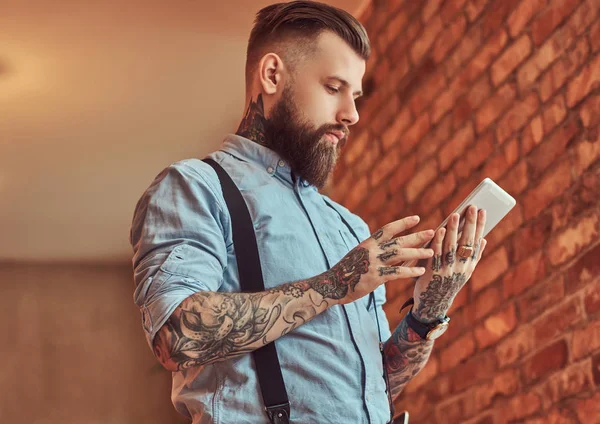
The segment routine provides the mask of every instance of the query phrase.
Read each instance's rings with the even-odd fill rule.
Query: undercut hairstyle
[[[276,53],[283,59],[293,76],[297,64],[301,61],[309,59],[316,50],[316,41],[319,35],[325,31],[329,31],[339,36],[362,58],[366,61],[370,55],[370,42],[366,31],[362,24],[348,12],[323,3],[312,1],[293,1],[286,3],[279,3],[267,6],[257,13],[248,43],[245,73],[247,91],[249,89],[254,73],[260,61],[264,55],[270,52]]]

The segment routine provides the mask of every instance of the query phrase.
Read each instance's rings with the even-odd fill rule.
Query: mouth
[[[325,136],[329,142],[335,145],[336,145],[345,138],[345,133],[341,131],[330,131],[332,132],[327,132]]]

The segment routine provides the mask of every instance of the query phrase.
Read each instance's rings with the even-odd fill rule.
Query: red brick
[[[361,178],[355,181],[355,186],[345,198],[343,202],[346,207],[351,210],[355,210],[358,205],[366,198],[368,190],[368,180],[365,178]]]
[[[353,134],[349,137],[347,145],[343,151],[342,156],[344,158],[344,162],[349,165],[354,163],[363,153],[366,148],[372,141],[372,137],[367,130],[362,130],[361,132],[355,135]]]
[[[574,36],[574,30],[568,26],[561,30],[558,30],[556,34],[543,44],[519,70],[517,76],[518,86],[521,91],[525,91],[539,76],[543,72],[561,55],[566,48],[570,46]]]
[[[600,385],[600,354],[596,354],[598,355],[595,355],[592,361],[592,368],[593,378],[596,385],[596,386]]]
[[[484,380],[493,376],[496,369],[496,359],[493,351],[487,351],[479,354],[468,359],[467,362],[460,364],[453,369],[450,379],[451,391],[455,393],[461,391],[466,388],[479,381]]]
[[[450,136],[452,127],[452,118],[448,115],[434,126],[424,137],[420,143],[419,143],[415,154],[418,158],[419,163],[427,162],[429,163],[431,155],[438,151],[440,145],[445,144]]]
[[[460,75],[464,84],[469,84],[476,80],[483,71],[488,68],[494,59],[503,49],[507,42],[508,38],[507,32],[501,29],[492,35],[468,64]],[[483,32],[487,29],[484,25]]]
[[[406,182],[409,178],[413,176],[415,171],[416,165],[416,157],[412,155],[408,157],[403,157],[400,165],[394,174],[393,173],[388,182],[388,184],[392,193],[397,193],[404,190],[404,186]]]
[[[439,155],[440,170],[445,171],[452,165],[455,160],[474,140],[474,134],[472,124],[468,123],[454,135],[452,139],[447,142],[441,149]]]
[[[485,287],[502,275],[508,268],[508,257],[505,247],[501,247],[490,255],[484,255],[478,265],[471,278],[470,283],[473,292],[477,292]]]
[[[521,0],[520,4],[514,9],[507,19],[507,23],[509,30],[509,32],[512,37],[516,37],[530,21],[532,17],[545,7],[546,7],[548,0]]]
[[[596,133],[594,138],[586,139],[576,145],[575,149],[575,162],[574,167],[577,175],[581,175],[586,169],[600,158],[600,134]]]
[[[543,125],[545,134],[549,134],[559,123],[561,123],[566,116],[567,113],[565,103],[563,96],[557,96],[545,107],[542,114],[543,118]]]
[[[577,259],[567,271],[565,275],[567,287],[572,291],[576,290],[590,283],[600,275],[600,261],[597,259],[600,258],[600,245],[598,245]],[[586,297],[586,307],[591,309],[587,312],[592,314],[596,309],[596,299],[597,295],[593,288],[591,292],[588,305],[588,300]],[[597,285],[593,287],[597,288]]]
[[[516,87],[512,83],[508,83],[499,88],[494,96],[486,100],[475,114],[475,120],[477,133],[480,134],[499,116],[510,106],[512,106],[516,95]]]
[[[467,304],[466,315],[470,320],[472,322],[477,322],[486,316],[491,312],[502,304],[502,293],[500,288],[496,286],[491,286],[479,292],[479,293],[473,302],[468,305]]]
[[[578,2],[571,0],[551,0],[550,6],[539,15],[531,25],[531,29],[534,42],[538,47],[544,40],[560,23],[564,21],[571,12],[578,6]]]
[[[493,142],[493,133],[489,132],[484,136],[480,137],[470,148],[466,149],[466,151],[458,160],[455,167],[455,172],[458,179],[464,179],[473,173],[471,172],[477,168],[491,155],[494,150],[495,146]]]
[[[593,51],[595,52],[599,50],[600,50],[600,21],[599,21],[591,28],[590,33],[590,39]]]
[[[418,116],[424,108],[430,104],[431,102],[442,89],[446,87],[446,78],[442,70],[439,70],[434,73],[415,89],[411,97],[410,104],[412,110],[416,117]]]
[[[422,16],[423,23],[426,23],[438,10],[443,0],[428,0],[423,6],[421,13],[421,18]]]
[[[551,405],[556,404],[563,399],[588,391],[593,387],[590,362],[591,361],[588,360],[573,364],[550,376],[537,390],[542,397],[545,408],[549,408]],[[586,424],[591,422],[585,421]]]
[[[452,398],[451,400],[444,402],[436,408],[436,414],[438,418],[436,418],[435,422],[441,422],[448,419],[448,422],[457,423],[462,422],[465,416],[464,411],[465,407],[464,406],[466,395],[461,395],[461,396]]]
[[[401,153],[405,153],[411,150],[421,139],[429,130],[430,126],[429,114],[423,114],[417,118],[417,119],[400,140],[399,145]]]
[[[495,180],[502,176],[505,172],[511,168],[519,157],[519,146],[517,138],[513,138],[504,144],[502,148],[486,159],[486,162],[483,171],[484,176],[488,177]]]
[[[586,213],[600,202],[600,198],[597,193],[600,193],[600,166],[582,175],[578,183],[564,195],[563,201],[553,204],[552,209],[553,231],[559,230],[579,216]]]
[[[540,78],[539,85],[539,90],[542,101],[546,101],[559,90],[577,69],[587,61],[589,54],[589,46],[586,38],[582,36],[573,48],[568,51],[565,55],[555,62],[549,70]]]
[[[522,297],[518,301],[518,309],[521,322],[526,322],[538,316],[558,303],[563,299],[565,294],[563,278],[561,275],[536,286]]]
[[[543,124],[543,118],[540,113],[533,118],[527,126],[523,129],[522,134],[522,152],[524,156],[542,141],[544,135]]]
[[[482,16],[483,36],[486,37],[492,33],[504,23],[507,16],[515,7],[520,0],[496,0],[487,8]]]
[[[499,182],[499,185],[510,194],[514,196],[518,195],[526,188],[529,183],[527,172],[527,163],[525,160],[521,160],[519,163],[508,172],[505,175]]]
[[[490,316],[481,324],[475,327],[475,338],[479,349],[483,349],[486,347],[496,343],[512,331],[517,326],[517,321],[514,304],[510,303],[508,307]]]
[[[475,351],[475,344],[472,332],[468,332],[451,343],[448,347],[441,351],[441,357],[445,359],[440,364],[440,371],[445,372],[453,368],[459,364],[465,362],[468,358],[472,356]]]
[[[440,10],[440,15],[443,22],[448,22],[454,18],[457,12],[463,9],[463,8],[467,0],[446,0]]]
[[[447,197],[453,192],[456,186],[456,179],[453,172],[448,172],[446,175],[437,177],[435,183],[427,191],[426,197],[431,200],[429,201],[427,206],[430,208],[434,208]],[[434,230],[440,222],[434,224]]]
[[[600,279],[593,284],[587,287],[586,288],[584,296],[584,302],[586,313],[591,315],[596,313],[600,311]],[[596,258],[599,258],[598,254],[600,251],[600,245],[598,245],[595,250]],[[600,275],[598,272],[596,276]]]
[[[533,179],[537,179],[557,158],[564,156],[569,143],[579,131],[578,124],[573,118],[571,120],[558,129],[552,136],[537,147],[529,156],[530,174]]]
[[[469,19],[469,22],[473,22],[481,13],[487,4],[489,0],[469,0],[466,5],[465,10]]]
[[[592,127],[597,125],[600,121],[600,95],[595,95],[589,97],[581,106],[579,114],[582,122],[585,127]]]
[[[520,130],[524,126],[531,116],[535,113],[539,106],[539,100],[537,94],[534,92],[530,92],[521,102],[515,103],[511,106],[502,119],[498,123],[496,127],[497,138],[499,143],[503,143],[507,139],[516,131]]]
[[[378,37],[378,46],[381,53],[385,52],[389,46],[398,36],[401,29],[405,27],[408,21],[408,14],[405,10],[401,10],[390,20],[380,37]]]
[[[567,87],[566,99],[568,107],[573,107],[594,89],[600,86],[600,55],[597,55],[592,61],[588,63],[576,77],[571,80]]]
[[[380,143],[375,142],[364,151],[361,156],[361,159],[356,161],[355,163],[351,165],[354,175],[353,179],[356,178],[361,178],[367,175],[375,166],[375,161],[379,158],[381,154],[380,150]],[[355,183],[351,180],[351,184]],[[347,174],[349,173],[348,169],[346,173]],[[397,148],[396,150],[396,156],[397,154]],[[338,188],[336,185],[336,190]]]
[[[552,215],[549,213],[543,213],[538,216],[533,221],[529,222],[516,233],[512,240],[512,255],[511,260],[516,263],[521,261],[534,252],[541,248],[551,235],[552,233]]]
[[[598,417],[600,417],[600,390],[592,396],[586,399],[578,399],[577,401],[575,410],[580,421],[580,423],[593,424],[598,424]]]
[[[530,219],[538,214],[551,203],[554,199],[565,191],[571,184],[571,169],[569,161],[565,159],[547,172],[542,178],[537,185],[529,189],[523,199],[525,218]]]
[[[515,232],[521,225],[523,221],[520,204],[517,204],[491,232],[486,237],[487,244],[486,249],[494,250],[498,246],[509,236]]]
[[[423,190],[426,187],[433,181],[438,174],[437,168],[433,166],[426,166],[422,167],[406,185],[405,191],[407,200],[409,204],[413,202]]]
[[[435,15],[428,23],[425,27],[423,32],[414,42],[410,51],[410,56],[413,64],[418,64],[430,48],[435,39],[442,29],[442,22],[439,15]]]
[[[531,383],[536,381],[543,376],[562,368],[567,364],[568,358],[568,350],[566,342],[564,340],[560,340],[536,353],[524,363],[523,368],[524,375],[526,383]]]
[[[386,153],[378,162],[376,167],[372,168],[369,176],[370,182],[370,187],[374,188],[379,187],[381,183],[384,179],[388,179],[390,173],[392,173],[399,166],[400,162],[399,150],[395,149]]]
[[[524,357],[530,352],[531,352],[534,346],[534,341],[532,331],[530,327],[520,327],[516,332],[505,339],[498,344],[495,350],[496,355],[499,367],[503,367],[507,365],[511,364]]]
[[[524,421],[524,424],[580,424],[577,420],[571,416],[571,413],[567,410],[562,409],[558,408],[553,408],[553,409],[544,413],[542,417],[531,418]]]
[[[382,135],[381,138],[384,152],[388,150],[393,147],[396,143],[400,142],[401,135],[412,122],[412,113],[408,107],[404,107],[396,116],[395,118]]]
[[[453,77],[466,61],[471,58],[473,54],[481,44],[483,40],[481,36],[481,25],[473,25],[461,39],[456,47],[450,55],[445,59],[444,64],[446,68],[446,73],[449,78]]]
[[[442,31],[433,46],[432,55],[433,60],[437,63],[441,62],[448,52],[454,47],[464,34],[466,29],[466,18],[461,13],[447,28]]]
[[[546,271],[544,263],[544,258],[541,249],[522,262],[512,268],[510,272],[505,275],[503,279],[504,295],[506,299],[521,293],[526,289],[532,286],[545,277]]]
[[[598,240],[599,232],[599,219],[596,211],[596,213],[581,218],[570,227],[567,228],[556,236],[549,242],[548,249],[548,256],[551,263],[556,266],[565,262],[576,256],[579,252]]]
[[[377,114],[370,122],[370,129],[374,134],[379,134],[383,131],[389,126],[391,121],[398,115],[399,107],[399,100],[397,95],[393,94],[380,109]]]
[[[520,374],[518,370],[511,369],[500,373],[497,373],[491,381],[475,387],[472,393],[473,402],[474,404],[472,409],[476,411],[480,411],[487,408],[497,399],[502,397],[509,396],[516,392],[519,388],[520,384]]]
[[[389,200],[389,190],[386,185],[382,185],[377,189],[373,191],[368,192],[367,196],[367,201],[364,208],[364,215],[371,216],[377,212],[386,205]]]
[[[534,336],[536,345],[541,345],[551,340],[555,337],[564,334],[568,328],[582,321],[583,317],[582,305],[579,298],[572,298],[556,306],[544,315],[534,321],[533,326]]]
[[[574,331],[572,340],[571,341],[571,349],[573,357],[576,360],[587,356],[592,352],[600,348],[600,320],[596,320],[587,324],[587,326],[581,329]]]
[[[541,407],[541,402],[540,398],[536,393],[525,393],[518,394],[511,398],[509,400],[498,405],[498,414],[496,418],[502,423],[509,422],[517,422],[522,421],[522,419],[531,415],[539,411]]]
[[[504,81],[509,74],[515,69],[530,55],[532,48],[531,40],[527,34],[524,34],[504,51],[498,58],[491,67],[491,76],[494,86],[497,86]]]
[[[478,108],[481,103],[491,95],[492,91],[491,84],[488,77],[485,73],[471,88],[470,90],[457,101],[452,109],[452,116],[455,128],[462,127],[467,119],[471,116],[472,112]]]

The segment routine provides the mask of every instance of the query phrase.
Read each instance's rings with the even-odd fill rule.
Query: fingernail
[[[446,232],[446,228],[441,228],[440,233],[443,237],[444,236]]]
[[[420,219],[421,218],[417,215],[413,216],[410,218],[416,221],[419,221]]]
[[[425,268],[421,267],[418,269],[419,272],[424,273],[425,272]]]

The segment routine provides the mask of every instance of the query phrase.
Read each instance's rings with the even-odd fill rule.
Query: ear
[[[269,95],[275,94],[279,91],[283,90],[284,85],[282,82],[287,71],[280,56],[274,53],[268,53],[260,61],[258,70],[259,82],[264,94]]]

